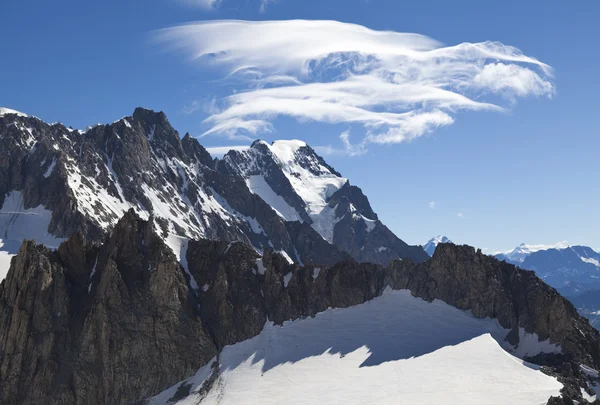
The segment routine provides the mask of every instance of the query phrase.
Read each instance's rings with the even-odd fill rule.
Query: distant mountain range
[[[496,257],[501,260],[505,260],[512,263],[521,263],[530,255],[535,252],[548,250],[551,249],[564,249],[569,247],[568,242],[564,241],[553,245],[531,245],[523,243],[518,246],[514,249],[508,252],[495,254],[495,258]]]
[[[567,242],[561,242],[551,246],[522,244],[510,252],[494,255],[498,259],[517,265],[523,269],[535,271],[538,276],[547,283],[557,289],[561,294],[569,299],[582,315],[586,316],[595,327],[600,327],[600,254],[588,246],[569,246]]]
[[[532,270],[547,283],[554,287],[567,297],[571,297],[587,291],[600,289],[600,254],[588,246],[569,246],[567,242],[562,242],[552,246],[522,244],[510,252],[494,255],[500,260],[504,260],[527,270]]]

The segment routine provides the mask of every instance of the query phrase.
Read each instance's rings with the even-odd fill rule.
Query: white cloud
[[[223,156],[228,152],[231,150],[236,150],[240,151],[248,149],[251,146],[245,145],[236,145],[234,146],[227,146],[207,147],[206,150],[214,157],[212,158],[217,157],[221,158]]]
[[[184,114],[190,114],[194,113],[198,111],[202,111],[209,114],[214,114],[219,112],[219,109],[217,105],[217,100],[214,98],[202,101],[200,100],[193,100],[190,104],[186,105],[181,109]]]
[[[462,218],[464,218],[464,214],[459,212],[457,215],[457,217]]]
[[[350,132],[351,131],[347,130],[340,134],[339,138],[343,146],[344,147],[338,148],[334,147],[330,145],[326,146],[315,146],[314,149],[319,153],[323,155],[336,155],[357,156],[362,155],[367,152],[364,141],[358,144],[352,144],[350,141]]]
[[[192,6],[194,6],[202,8],[206,10],[211,10],[216,9],[219,5],[221,1],[222,0],[178,0],[182,3]]]
[[[428,205],[430,209],[435,209],[437,205],[437,202],[435,201],[430,201]]]
[[[274,3],[275,3],[276,0],[261,0],[259,11],[262,13],[264,13],[266,10],[269,4]]]
[[[554,94],[554,89],[551,83],[542,79],[539,75],[528,69],[517,65],[508,65],[501,63],[494,63],[486,65],[475,77],[474,81],[477,85],[488,88],[493,92],[505,94],[510,98],[514,98],[515,96],[524,97],[528,95],[541,96]]]
[[[239,21],[223,20],[194,23],[157,31],[157,39],[167,47],[182,51],[190,57],[224,70],[224,76],[241,85],[235,93],[217,103],[223,107],[203,121],[209,127],[203,135],[218,134],[231,137],[275,131],[271,121],[282,116],[291,117],[301,122],[308,121],[363,126],[364,138],[356,144],[350,144],[349,133],[340,137],[341,147],[320,147],[333,153],[361,154],[369,143],[385,144],[407,142],[454,122],[456,113],[462,111],[506,111],[507,106],[498,105],[489,100],[489,95],[498,94],[513,103],[517,97],[534,96],[552,97],[555,91],[550,67],[512,47],[495,42],[467,43],[447,47],[424,35],[371,30],[362,26],[334,21]]]

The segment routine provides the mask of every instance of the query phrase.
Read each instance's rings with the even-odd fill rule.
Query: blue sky
[[[401,2],[393,0],[280,0],[269,3],[261,13],[261,0],[224,0],[215,8],[209,9],[175,0],[81,2],[69,0],[49,2],[25,0],[3,4],[2,44],[0,105],[35,115],[50,122],[60,121],[79,129],[94,123],[112,122],[139,106],[165,111],[176,130],[199,135],[211,127],[201,123],[208,115],[210,101],[233,93],[240,85],[223,79],[223,67],[190,60],[185,53],[169,51],[156,41],[153,31],[187,22],[218,19],[273,20],[303,19],[332,20],[361,25],[371,29],[423,34],[448,46],[492,40],[513,46],[553,67],[553,97],[529,95],[499,102],[509,112],[471,111],[452,112],[453,123],[407,142],[368,145],[368,152],[355,157],[336,153],[325,158],[341,173],[364,190],[381,219],[407,243],[422,243],[441,232],[459,243],[466,243],[493,251],[509,249],[522,242],[548,244],[563,240],[600,249],[600,189],[598,180],[600,141],[598,134],[596,95],[600,93],[600,83],[595,77],[600,59],[597,52],[599,3],[591,1],[570,5],[560,1],[449,2],[445,1]],[[343,123],[301,122],[286,116],[272,121],[273,132],[251,135],[267,140],[300,138],[312,145],[340,148],[339,134],[349,129],[351,140],[360,140],[366,131],[363,125]],[[238,145],[245,142],[220,136],[206,136],[199,141],[206,146]],[[204,107],[192,113],[184,112],[194,105]],[[497,103],[496,97],[484,101]]]

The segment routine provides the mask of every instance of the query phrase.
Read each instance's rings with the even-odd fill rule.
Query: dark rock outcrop
[[[409,289],[413,295],[428,300],[439,299],[460,309],[469,310],[477,317],[497,318],[502,326],[516,331],[509,335],[513,345],[518,344],[518,327],[524,328],[527,333],[536,333],[541,340],[549,339],[553,343],[560,345],[565,356],[582,363],[600,366],[600,337],[597,331],[589,325],[588,321],[579,315],[571,303],[537,277],[534,272],[523,270],[505,262],[501,262],[468,246],[458,246],[451,244],[439,244],[431,260],[417,265],[406,261],[393,263],[388,270],[390,286],[395,289]]]
[[[153,231],[149,223],[139,220],[130,212],[120,221],[111,237],[100,247],[89,246],[81,235],[75,235],[54,252],[29,241],[24,243],[12,266],[7,278],[0,286],[0,404],[128,404],[151,395],[188,376],[216,355],[216,348],[201,322],[195,297],[190,290],[184,272],[171,251]]]
[[[544,371],[557,377],[565,386],[563,397],[581,400],[580,387],[587,387],[587,377],[579,370],[579,363],[600,369],[600,336],[568,301],[530,272],[482,254],[471,247],[440,243],[432,259],[426,262],[396,261],[387,267],[346,259],[332,266],[290,264],[282,255],[267,249],[262,259],[252,247],[242,243],[204,240],[188,242],[182,266],[156,233],[152,221],[144,221],[129,211],[101,246],[90,245],[81,234],[74,235],[55,252],[31,242],[24,243],[0,289],[0,400],[4,404],[129,404],[143,400],[194,374],[198,368],[208,363],[222,347],[257,336],[269,319],[279,325],[286,321],[315,315],[327,309],[359,305],[382,294],[386,288],[409,289],[413,295],[429,301],[439,299],[460,309],[471,311],[474,316],[496,318],[503,327],[515,331],[506,336],[512,345],[519,345],[518,327],[560,346],[563,353],[541,355],[528,359],[544,366]]]

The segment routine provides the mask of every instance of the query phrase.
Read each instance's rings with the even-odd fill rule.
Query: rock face
[[[477,317],[497,318],[502,326],[513,331],[508,337],[511,344],[519,344],[518,328],[524,328],[527,333],[536,333],[542,341],[549,338],[551,342],[561,345],[564,354],[584,363],[600,365],[600,339],[598,334],[585,319],[578,315],[576,310],[571,303],[537,277],[534,272],[522,270],[512,265],[487,256],[469,246],[458,246],[451,244],[439,244],[431,260],[420,264],[414,264],[407,262],[395,262],[389,268],[392,277],[391,286],[397,289],[410,289],[413,295],[427,300],[440,299],[460,309],[469,309]]]
[[[521,245],[509,254],[502,254],[495,256],[500,260],[504,260],[525,269],[535,271],[536,275],[553,287],[572,302],[582,315],[588,318],[595,327],[600,326],[600,319],[598,311],[600,310],[600,254],[587,246],[569,246],[564,242],[553,247],[536,250],[527,245]]]
[[[477,317],[496,317],[501,325],[514,331],[506,336],[511,344],[519,345],[519,327],[562,347],[560,355],[543,355],[532,360],[544,365],[565,384],[565,397],[580,398],[579,386],[584,386],[585,378],[579,370],[579,363],[600,369],[600,336],[584,318],[580,317],[572,305],[533,274],[482,254],[467,246],[440,244],[431,260],[417,264],[407,260],[394,262],[387,267],[346,259],[332,266],[290,264],[283,256],[268,249],[261,258],[253,248],[243,243],[205,240],[189,242],[181,264],[155,231],[151,221],[142,220],[131,210],[118,223],[102,245],[90,245],[81,234],[76,234],[53,251],[29,241],[24,243],[0,289],[0,403],[5,404],[130,404],[143,400],[194,374],[197,369],[211,361],[222,347],[242,341],[259,334],[268,319],[276,323],[314,315],[329,308],[356,306],[381,295],[385,288],[410,289],[413,295],[427,300],[440,299],[460,309],[469,310]]]
[[[245,242],[261,252],[267,248],[285,252],[292,260],[330,265],[341,258],[350,256],[359,261],[370,261],[383,264],[397,258],[421,261],[428,258],[420,247],[411,247],[400,240],[379,221],[362,192],[343,178],[309,147],[297,140],[271,145],[257,141],[247,154],[230,153],[221,161],[213,160],[206,150],[188,133],[182,139],[163,113],[137,108],[133,114],[108,125],[98,125],[83,131],[72,130],[60,124],[49,125],[36,118],[14,114],[0,114],[0,213],[7,197],[20,192],[23,208],[43,207],[51,212],[47,232],[57,237],[66,238],[79,231],[90,241],[101,242],[125,212],[132,208],[144,218],[152,217],[162,236],[175,235],[189,238]]]
[[[0,404],[126,404],[134,402],[188,376],[216,355],[216,347],[201,322],[195,296],[189,287],[184,272],[171,251],[154,232],[148,222],[141,221],[130,212],[118,223],[112,236],[100,247],[89,246],[81,234],[74,235],[55,252],[29,241],[25,242],[13,263],[7,278],[0,286]]]

